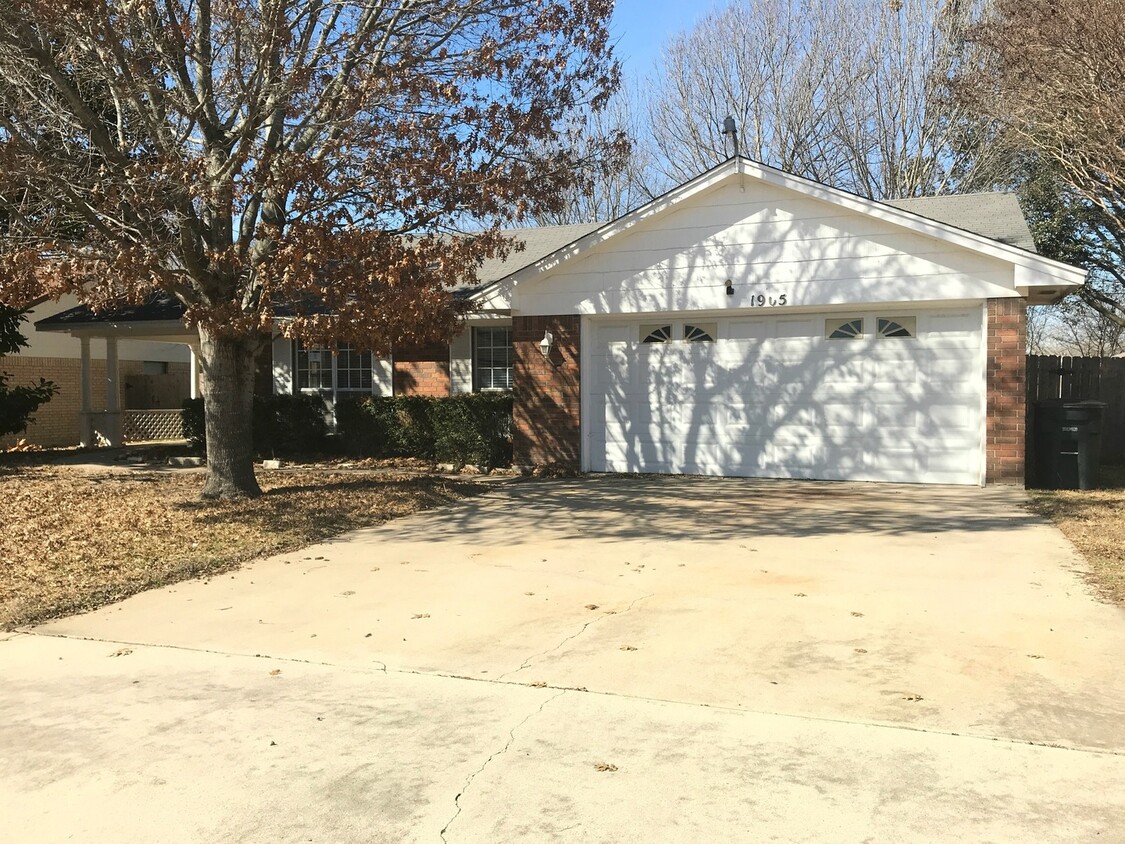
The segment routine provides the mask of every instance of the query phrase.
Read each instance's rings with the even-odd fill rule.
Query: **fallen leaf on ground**
[[[320,467],[270,475],[260,480],[265,494],[258,499],[222,502],[200,501],[201,476],[196,473],[92,471],[60,465],[8,465],[0,473],[0,498],[5,504],[0,542],[0,629],[91,609],[148,589],[192,578],[204,582],[253,558],[295,550],[351,530],[373,526],[427,508],[448,504],[481,491],[479,484],[426,477],[345,474]],[[288,560],[315,560],[308,552],[291,555]],[[320,555],[317,567],[325,567],[326,555]]]
[[[598,605],[596,604],[588,604],[584,607],[588,610],[594,610],[598,609]]]
[[[281,670],[279,669],[274,669],[269,672],[270,676],[276,676],[281,674]]]
[[[615,764],[603,762],[595,763],[595,770],[602,772],[614,772],[618,771],[618,767]]]

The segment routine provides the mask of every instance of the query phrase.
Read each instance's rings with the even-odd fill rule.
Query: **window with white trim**
[[[649,325],[641,325],[639,334],[641,343],[668,343],[672,341],[673,337],[671,324],[657,325],[647,324]]]
[[[299,392],[326,392],[330,393],[351,392],[371,393],[372,388],[372,356],[370,352],[360,352],[349,344],[340,344],[336,354],[326,347],[307,347],[300,341],[295,341],[296,385]]]
[[[684,340],[688,342],[714,342],[717,332],[715,323],[685,323],[683,327],[683,332]]]
[[[912,316],[907,317],[878,317],[877,322],[877,337],[882,338],[911,338],[916,336],[916,317]]]
[[[843,340],[862,339],[864,335],[864,319],[857,317],[847,317],[843,318],[830,318],[825,321],[825,337],[830,340]]]
[[[479,327],[473,329],[473,370],[475,391],[507,391],[512,389],[512,363],[513,359],[512,332],[511,327]]]

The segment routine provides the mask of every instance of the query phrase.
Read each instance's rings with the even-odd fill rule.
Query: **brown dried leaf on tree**
[[[5,0],[0,10],[0,302],[23,304],[41,296],[74,293],[96,310],[138,303],[157,294],[179,301],[199,334],[208,434],[208,497],[260,495],[251,464],[250,411],[255,353],[271,330],[329,345],[345,342],[382,354],[394,345],[449,339],[461,311],[451,286],[472,281],[483,260],[520,247],[500,229],[551,207],[595,165],[615,161],[626,147],[620,134],[579,146],[575,140],[590,109],[602,108],[620,76],[608,32],[612,0],[560,0],[538,3],[381,0],[104,0]]]

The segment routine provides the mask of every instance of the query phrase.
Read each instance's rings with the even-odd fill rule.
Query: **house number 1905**
[[[787,305],[787,294],[781,294],[777,296],[759,293],[750,295],[748,304],[752,307],[761,307],[765,306],[774,307]]]

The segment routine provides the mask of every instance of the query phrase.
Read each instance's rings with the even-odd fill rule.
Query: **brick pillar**
[[[1025,479],[1026,367],[1026,302],[1021,298],[988,299],[987,326],[986,483],[1024,484]]]
[[[514,405],[513,412],[514,466],[526,469],[538,466],[553,466],[574,471],[579,470],[581,457],[580,406],[580,317],[576,315],[513,317],[513,339],[514,355],[513,378]],[[553,347],[549,356],[545,359],[539,347],[546,331],[553,333]]]
[[[395,395],[411,395],[437,397],[450,396],[450,354],[448,344],[433,344],[428,346],[412,347],[396,347],[393,351],[393,387]]]

